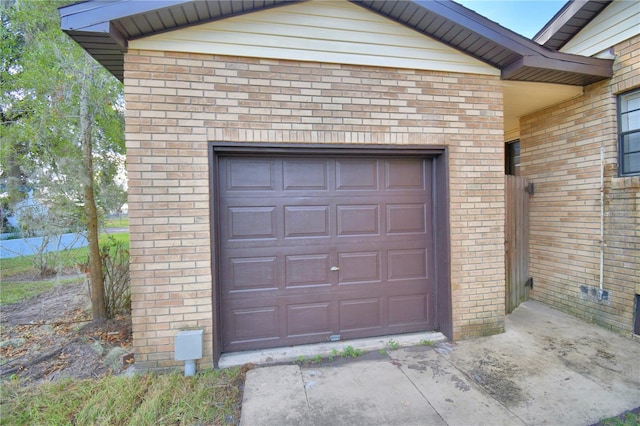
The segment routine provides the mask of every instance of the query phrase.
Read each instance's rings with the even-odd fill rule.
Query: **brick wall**
[[[616,94],[640,86],[640,37],[635,37],[615,47],[616,59],[613,79],[587,86],[583,96],[522,118],[521,123],[521,172],[535,183],[535,194],[530,200],[530,270],[535,282],[530,297],[552,305],[577,316],[624,334],[632,333],[634,294],[640,290],[640,177],[618,177],[618,151],[616,105]],[[600,277],[600,146],[605,150],[605,210],[604,289],[608,292],[609,300],[598,300]]]
[[[452,303],[454,338],[498,333],[504,330],[504,186],[502,124],[502,94],[498,77],[493,77],[392,69],[131,50],[125,57],[126,130],[129,185],[133,327],[136,362],[144,368],[162,368],[177,365],[173,360],[173,335],[185,327],[205,328],[204,365],[211,365],[213,338],[209,204],[208,141],[284,143],[339,143],[447,145],[449,165]]]

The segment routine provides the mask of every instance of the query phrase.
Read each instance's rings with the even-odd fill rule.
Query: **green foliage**
[[[424,346],[433,346],[434,344],[434,342],[429,340],[424,339],[420,341],[420,344]]]
[[[627,412],[618,416],[601,420],[597,425],[608,426],[636,426],[640,425],[640,414],[633,412]]]
[[[131,313],[131,301],[128,245],[113,236],[108,236],[106,240],[101,246],[100,250],[104,277],[105,301],[108,318],[114,318],[118,313]]]
[[[340,354],[341,357],[345,357],[354,358],[361,356],[364,352],[362,350],[353,348],[352,346],[346,346]]]
[[[58,216],[71,217],[74,224],[85,225],[83,186],[88,182],[82,162],[79,101],[82,92],[87,94],[92,127],[94,175],[90,177],[95,183],[98,205],[104,212],[123,199],[122,185],[117,183],[115,178],[123,166],[124,154],[122,85],[59,29],[58,7],[70,1],[49,1],[17,0],[2,3],[2,56],[0,100],[0,113],[3,141],[0,151],[0,175],[10,190],[7,205],[3,210],[10,211],[25,194],[17,189],[27,187],[34,190],[34,197]]]
[[[100,235],[99,244],[101,246],[103,246],[113,239],[118,243],[122,244],[124,249],[129,249],[129,233],[121,233],[119,234],[104,234]],[[89,255],[89,251],[87,247],[82,247],[82,248],[71,250],[70,251],[73,255],[74,261],[66,264],[66,266],[75,266],[79,264],[86,264]]]
[[[302,365],[306,365],[321,364],[324,360],[324,358],[320,355],[316,355],[312,357],[308,357],[308,358],[300,354],[297,358],[296,364]]]
[[[386,347],[387,345],[388,350],[393,351],[394,351],[400,348],[400,343],[392,339],[390,339],[387,344]]]
[[[0,284],[4,290],[5,281],[10,278],[15,276],[35,273],[34,266],[33,256],[22,256],[14,258],[0,259]],[[65,250],[65,255],[61,257],[61,262],[58,269],[75,268],[78,264],[85,263],[88,256],[88,248],[84,248]],[[122,234],[100,235],[100,245],[104,245],[108,241],[112,239],[121,244],[124,249],[128,250],[129,246],[129,233],[120,233]]]
[[[1,416],[0,425],[60,424],[145,425],[206,424],[225,424],[236,418],[241,396],[239,386],[243,379],[243,370],[237,369],[211,370],[200,373],[193,377],[185,377],[178,373],[128,377],[109,377],[98,380],[71,380],[24,387],[18,383],[4,382],[0,389]]]

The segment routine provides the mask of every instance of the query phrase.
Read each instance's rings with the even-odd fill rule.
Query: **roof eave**
[[[573,0],[566,3],[556,14],[533,38],[536,43],[555,50],[559,50],[572,38],[576,35],[594,18],[612,2],[612,0]]]
[[[525,56],[501,70],[501,76],[502,80],[541,82],[571,85],[585,86],[594,83],[611,78],[613,74],[613,61],[600,59],[586,64],[583,62],[573,62],[569,60],[564,60],[560,61],[553,59],[537,56]],[[570,57],[576,55],[564,55]]]
[[[545,82],[580,85],[612,77],[612,61],[565,54],[544,47],[450,0],[421,0],[405,1],[349,0],[359,5],[429,36],[501,70],[503,79],[510,80]],[[164,27],[130,34],[123,24],[134,17],[150,14],[194,4],[194,0],[168,0],[164,2],[132,2],[99,0],[94,2],[85,2],[60,8],[61,28],[119,79],[124,80],[124,54],[127,50],[127,40],[162,31],[169,31],[176,28]],[[460,31],[452,31],[440,35],[439,30],[411,21],[415,12],[444,19],[451,28],[465,31],[482,45],[491,47],[482,51],[477,49],[470,43],[463,44],[454,38]],[[258,6],[247,1],[245,9],[233,13],[244,13],[294,2],[300,0],[269,0]],[[228,17],[223,14],[219,16],[208,16],[199,20],[193,17],[187,25]],[[232,0],[218,1],[206,0],[219,5],[232,2]],[[413,9],[413,13],[407,13],[407,5]]]
[[[71,30],[63,29],[69,36],[119,80],[124,81],[124,55],[127,51],[128,41],[117,30],[110,22],[108,22],[77,30]]]
[[[611,77],[613,61],[562,53],[552,50],[516,33],[461,5],[449,0],[413,0],[409,2],[403,2],[403,6],[410,4],[449,21],[460,28],[470,29],[484,45],[491,45],[506,50],[509,54],[498,55],[505,62],[494,62],[487,54],[486,57],[466,51],[445,37],[438,39],[443,43],[472,56],[481,61],[500,69],[503,80],[510,80],[581,85],[589,84]],[[396,9],[388,5],[395,2],[381,2],[374,0],[349,0],[381,15],[386,10],[387,17],[408,26],[412,15],[407,13],[407,8],[398,9],[402,13],[395,13]],[[433,34],[413,28],[433,38]]]

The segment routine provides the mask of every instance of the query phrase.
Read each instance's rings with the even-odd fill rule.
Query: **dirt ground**
[[[89,293],[84,283],[57,286],[51,291],[22,302],[0,307],[0,375],[3,379],[18,378],[27,383],[36,383],[64,378],[98,378],[124,371],[134,361],[131,355],[131,321],[129,316],[120,316],[101,325],[94,325],[91,320]]]

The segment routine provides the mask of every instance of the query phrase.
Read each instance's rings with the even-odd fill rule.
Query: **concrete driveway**
[[[253,369],[247,373],[241,420],[243,426],[264,425],[590,425],[600,420],[640,406],[640,340],[625,338],[579,320],[536,302],[528,301],[506,318],[506,334],[451,343],[401,348],[383,355],[376,351],[352,361],[340,361],[317,366],[280,365]]]

